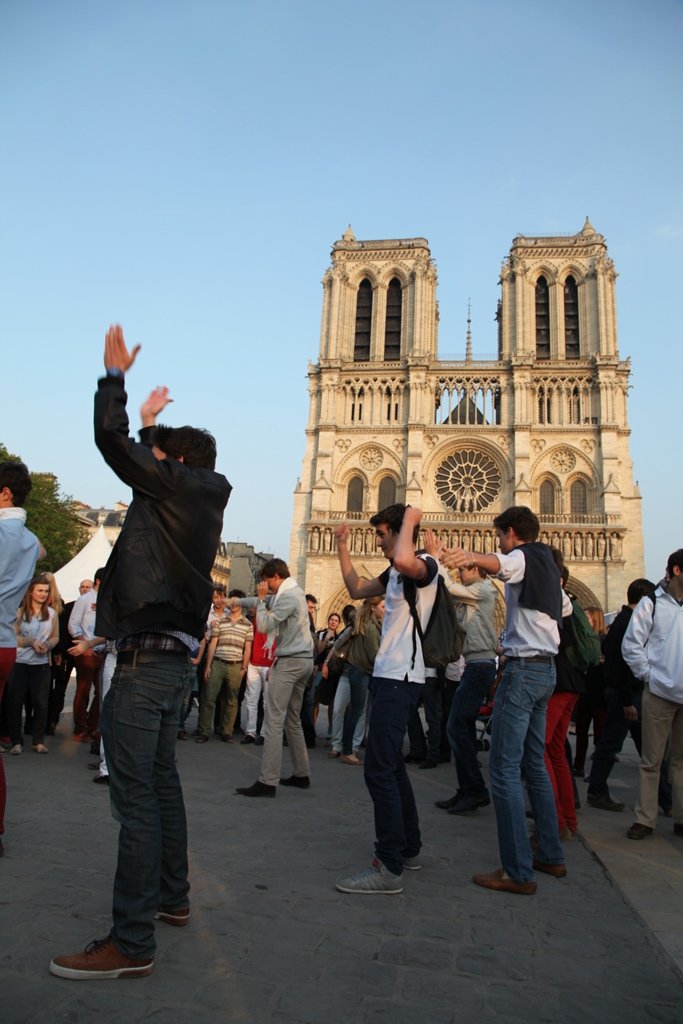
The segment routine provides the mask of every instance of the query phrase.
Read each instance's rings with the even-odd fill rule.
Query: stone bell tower
[[[350,229],[332,248],[331,265],[324,277],[319,362],[309,365],[310,408],[302,475],[295,492],[289,567],[303,586],[318,596],[323,614],[346,601],[335,553],[333,529],[342,519],[351,523],[351,550],[358,569],[370,577],[382,571],[385,560],[377,558],[369,515],[396,500],[422,506],[425,522],[449,543],[488,552],[496,548],[492,518],[510,504],[528,504],[540,516],[543,540],[562,548],[569,565],[572,585],[581,600],[613,611],[622,604],[628,582],[643,572],[641,505],[629,453],[627,410],[629,362],[619,357],[616,332],[615,271],[603,238],[587,220],[581,232],[573,236],[516,237],[501,272],[502,293],[498,308],[497,359],[473,356],[470,328],[463,358],[440,360],[437,354],[437,276],[426,238],[358,241]]]

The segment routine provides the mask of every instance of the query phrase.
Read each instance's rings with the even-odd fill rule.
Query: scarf
[[[297,587],[298,585],[295,579],[291,576],[284,579],[278,589],[269,601],[268,609],[272,610],[282,594]],[[277,625],[273,630],[266,633],[266,639],[263,650],[272,656],[273,647],[277,637]]]

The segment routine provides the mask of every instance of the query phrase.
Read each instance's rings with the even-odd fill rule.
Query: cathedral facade
[[[437,275],[426,238],[358,241],[350,229],[333,245],[329,270],[325,273],[319,359],[308,370],[310,407],[302,474],[295,491],[289,567],[304,589],[317,595],[322,616],[349,599],[338,568],[333,531],[342,520],[351,525],[350,551],[360,575],[375,577],[387,566],[377,554],[369,516],[397,500],[423,508],[425,523],[449,545],[487,552],[496,550],[492,518],[509,505],[528,505],[540,516],[542,540],[561,548],[569,568],[571,588],[581,602],[616,611],[624,601],[628,582],[644,574],[641,505],[630,456],[627,410],[630,363],[618,354],[614,268],[604,238],[587,222],[576,236],[516,237],[500,274],[497,358],[473,358],[469,326],[464,359],[438,359]]]

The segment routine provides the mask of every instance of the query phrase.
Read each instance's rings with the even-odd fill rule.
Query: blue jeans
[[[403,869],[403,858],[417,855],[422,847],[418,815],[413,792],[403,758],[403,743],[409,717],[416,707],[422,691],[422,684],[373,677],[369,687],[372,700],[372,705],[364,766],[364,778],[374,806],[376,838],[375,850],[377,858],[382,861],[390,872],[401,875]]]
[[[479,764],[477,754],[476,721],[479,710],[487,695],[495,679],[496,669],[495,661],[487,660],[468,663],[453,697],[447,725],[448,738],[453,752],[458,782],[458,788],[462,796],[469,798],[488,797],[488,791]]]
[[[353,754],[353,739],[355,730],[361,716],[365,710],[370,679],[370,675],[356,666],[347,663],[346,674],[348,678],[350,693],[350,705],[344,718],[342,738],[342,750],[345,755]]]
[[[536,827],[538,861],[550,864],[564,864],[564,852],[559,839],[558,824],[553,790],[544,762],[547,703],[555,688],[555,667],[553,658],[543,663],[526,659],[508,659],[494,701],[489,769],[491,792],[495,810],[502,867],[509,877],[519,882],[529,882],[534,878],[532,853],[527,830],[521,772],[524,767],[527,790]]]
[[[177,909],[188,905],[187,829],[184,802],[175,759],[176,738],[182,701],[194,668],[185,654],[150,652],[139,652],[138,664],[117,664],[109,690],[103,702],[101,728],[109,773],[112,814],[120,825],[117,868],[114,882],[112,938],[117,948],[126,956],[137,959],[153,956],[156,946],[154,935],[154,914],[159,907]]]

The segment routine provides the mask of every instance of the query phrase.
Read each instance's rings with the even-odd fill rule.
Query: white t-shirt
[[[412,668],[414,622],[410,611],[410,607],[404,596],[403,579],[393,566],[380,578],[385,584],[385,610],[380,647],[374,663],[373,676],[388,679],[424,683],[426,676],[436,675],[435,670],[425,668],[419,636],[415,635],[416,646],[414,666]],[[427,566],[428,572],[424,581],[416,581],[416,604],[421,627],[426,628],[436,595],[438,564],[430,555],[420,554]]]
[[[503,643],[503,653],[509,657],[532,657],[538,655],[556,655],[559,647],[559,627],[557,622],[547,614],[534,609],[520,607],[519,599],[526,568],[526,560],[521,549],[514,549],[508,554],[496,553],[500,564],[499,578],[505,582],[506,617],[506,625]],[[572,613],[571,603],[567,595],[562,590],[562,615],[566,616]]]

